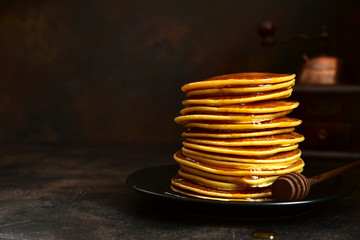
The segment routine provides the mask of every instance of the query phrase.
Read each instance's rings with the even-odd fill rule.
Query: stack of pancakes
[[[173,177],[171,186],[174,191],[199,198],[229,201],[268,201],[272,199],[270,187],[274,180],[281,175],[292,172],[301,172],[305,164],[300,157],[301,153],[298,147],[298,143],[304,140],[303,136],[294,132],[294,127],[301,124],[301,120],[287,117],[290,112],[298,106],[298,102],[283,100],[290,96],[295,82],[295,74],[254,73],[239,73],[214,77],[203,81],[186,84],[181,88],[188,98],[183,101],[184,108],[180,111],[181,115],[175,118],[175,122],[184,125],[186,130],[182,135],[185,139],[182,150],[175,153],[173,158],[181,165],[178,174]]]

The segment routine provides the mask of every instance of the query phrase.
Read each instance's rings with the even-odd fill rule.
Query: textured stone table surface
[[[138,169],[174,163],[171,156],[180,146],[155,145],[119,145],[110,147],[12,146],[2,146],[0,166],[0,239],[163,239],[255,239],[250,235],[256,230],[269,230],[278,234],[278,239],[360,239],[360,193],[359,188],[349,196],[321,207],[307,214],[285,218],[247,219],[231,217],[218,217],[177,210],[133,191],[126,184],[127,176]],[[360,169],[350,172],[347,177],[360,184]],[[331,160],[327,167],[338,164]]]

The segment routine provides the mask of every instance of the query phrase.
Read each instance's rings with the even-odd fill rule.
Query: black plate
[[[248,218],[249,217],[278,217],[289,216],[306,213],[321,205],[341,198],[349,194],[355,190],[356,184],[348,180],[341,176],[319,183],[311,187],[311,191],[305,200],[293,202],[231,202],[212,200],[207,200],[190,197],[171,191],[170,184],[171,177],[175,175],[179,168],[179,165],[167,165],[148,168],[137,171],[128,176],[127,180],[127,184],[135,191],[160,200],[174,208],[199,213],[213,215],[222,215]]]

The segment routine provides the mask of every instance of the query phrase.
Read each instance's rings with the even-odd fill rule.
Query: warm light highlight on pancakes
[[[292,90],[295,80],[295,74],[253,73],[239,73],[214,77],[207,80],[186,84],[182,88],[188,99],[183,101],[184,109],[180,110],[181,116],[175,117],[175,122],[183,125],[186,129],[182,135],[185,139],[181,150],[174,154],[174,159],[179,163],[180,167],[178,174],[172,178],[171,186],[174,191],[190,196],[200,198],[227,201],[272,201],[270,187],[278,176],[293,172],[302,172],[304,165],[298,145],[304,140],[303,136],[294,132],[295,127],[301,124],[301,120],[287,117],[299,103],[283,100],[291,95]]]

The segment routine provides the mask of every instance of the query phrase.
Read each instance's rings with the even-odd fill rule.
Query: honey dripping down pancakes
[[[175,122],[184,126],[186,130],[181,134],[184,138],[182,149],[174,154],[174,158],[180,165],[179,171],[171,180],[171,188],[179,193],[198,198],[227,201],[272,201],[270,186],[276,178],[284,174],[303,171],[304,163],[297,145],[304,140],[303,136],[295,132],[295,127],[301,124],[301,120],[288,117],[292,110],[297,107],[300,103],[284,100],[291,95],[295,80],[295,74],[255,73],[238,73],[214,77],[206,80],[186,84],[181,88],[187,98],[182,103],[184,107],[180,112],[181,115],[175,118]]]

